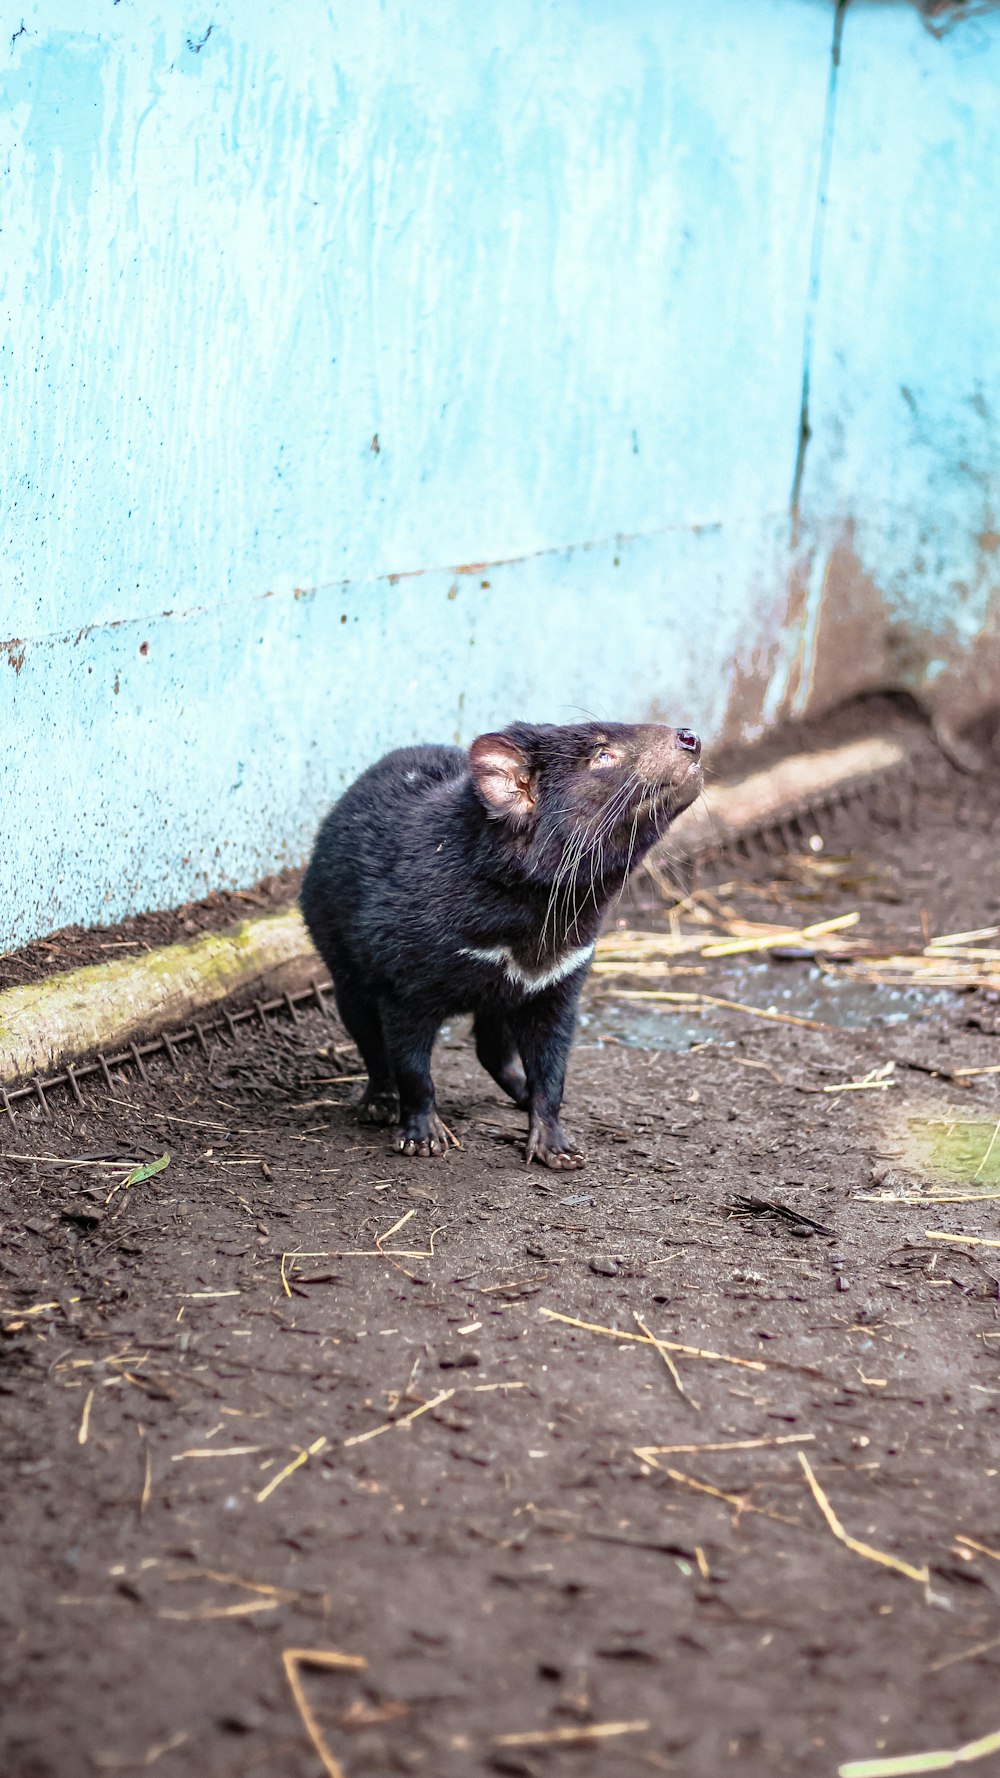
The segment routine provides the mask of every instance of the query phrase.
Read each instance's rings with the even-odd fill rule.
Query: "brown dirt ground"
[[[929,1228],[997,1239],[995,1202],[906,1203],[861,1195],[926,1188],[935,1135],[966,1119],[969,1179],[1000,1114],[1000,1075],[946,1076],[1000,1062],[1000,1006],[981,993],[902,1003],[867,989],[830,995],[803,960],[709,963],[705,991],[824,1020],[827,1030],[764,1022],[733,1011],[631,1013],[595,983],[571,1068],[566,1120],[591,1155],[584,1171],[562,1177],[520,1163],[520,1118],[479,1071],[460,1027],[443,1039],[435,1069],[444,1114],[464,1145],[444,1162],[403,1161],[349,1113],[353,1054],[316,1012],[150,1068],[148,1086],[122,1074],[79,1109],[53,1095],[53,1121],[26,1106],[1,1136],[0,1374],[6,1695],[0,1761],[4,1778],[80,1778],[154,1770],[160,1778],[314,1778],[322,1772],[282,1668],[285,1649],[340,1650],[368,1665],[303,1673],[308,1704],[345,1778],[421,1771],[436,1778],[758,1774],[832,1778],[842,1761],[956,1745],[1000,1728],[1000,1249],[934,1243]],[[902,832],[858,816],[826,848],[850,856],[830,873],[761,859],[721,896],[730,911],[797,922],[860,907],[862,932],[900,940],[995,923],[1000,913],[996,784],[962,783],[940,766],[924,790],[919,828]],[[653,1346],[571,1327],[543,1310],[635,1334],[637,1315],[662,1338],[744,1362],[675,1354],[684,1396]],[[807,1486],[801,1450],[850,1535],[930,1576],[907,1578],[836,1540]],[[895,1057],[898,1084],[884,1091],[821,1092]],[[169,1167],[116,1193],[110,1159],[151,1160],[167,1151]],[[784,1206],[804,1220],[733,1212],[740,1192]],[[1000,1144],[978,1181],[1000,1191]]]

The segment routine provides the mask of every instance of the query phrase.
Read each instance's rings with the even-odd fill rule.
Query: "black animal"
[[[688,729],[589,723],[562,727],[520,724],[478,737],[469,750],[428,745],[394,751],[361,775],[326,817],[304,880],[300,902],[309,931],[330,972],[341,1017],[362,1055],[369,1077],[358,1111],[363,1122],[395,1124],[395,1149],[408,1156],[444,1154],[449,1135],[437,1115],[429,1062],[436,1035],[447,1016],[472,1012],[477,1058],[529,1118],[526,1156],[554,1168],[579,1168],[585,1158],[561,1130],[559,1114],[577,1003],[605,908],[638,862],[701,789],[700,740]]]

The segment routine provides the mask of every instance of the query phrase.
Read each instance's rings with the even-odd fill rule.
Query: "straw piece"
[[[858,910],[800,928],[779,928],[764,935],[754,937],[715,942],[704,945],[701,953],[705,958],[730,956],[773,948],[775,945],[794,946],[820,936],[846,929],[857,924],[860,918]]]
[[[934,1190],[926,1193],[854,1193],[854,1200],[881,1203],[922,1204],[926,1207],[929,1202],[940,1203],[960,1203],[988,1201],[1000,1198],[1000,1191],[982,1191],[974,1193],[954,1194]]]
[[[540,1306],[538,1313],[544,1317],[582,1330],[601,1334],[612,1338],[639,1343],[651,1343],[662,1349],[711,1362],[720,1362],[761,1372],[765,1371],[770,1367],[762,1361],[731,1356],[649,1336],[637,1334],[583,1321]]]
[[[178,1293],[178,1300],[188,1301],[225,1298],[237,1296],[242,1293],[237,1289],[229,1289],[225,1290],[211,1290],[192,1292]]]
[[[992,1154],[1000,1134],[1000,1119],[998,1119],[988,1146],[973,1176],[974,1179],[979,1179]]]
[[[677,991],[634,989],[617,991],[616,998],[623,1000],[649,1000],[666,1002],[689,1006],[713,1006],[742,1013],[772,1022],[779,1022],[801,1028],[834,1032],[838,1028],[823,1022],[767,1009],[760,1008],[725,998],[702,994]]]
[[[156,1612],[158,1618],[177,1621],[203,1621],[248,1616],[277,1609],[281,1602],[276,1599],[251,1599],[224,1606],[207,1605],[193,1610],[186,1610],[179,1608],[165,1608]]]
[[[646,1448],[645,1452],[635,1451],[634,1455],[640,1455],[655,1468],[660,1470],[676,1483],[724,1502],[735,1510],[738,1518],[745,1512],[771,1519],[784,1524],[798,1526],[800,1522],[796,1519],[769,1509],[757,1507],[742,1496],[723,1491],[708,1483],[657,1463]]]
[[[195,1459],[206,1459],[225,1458],[258,1453],[267,1447],[260,1445],[239,1445],[228,1447],[217,1447],[211,1446],[189,1449],[172,1455],[171,1460],[173,1462]]]
[[[696,1411],[700,1411],[700,1404],[687,1394],[677,1368],[667,1348],[648,1328],[637,1311],[633,1311],[635,1321],[640,1329],[654,1346],[663,1360],[678,1392]]]
[[[125,1756],[110,1752],[106,1753],[98,1752],[92,1756],[94,1766],[102,1770],[124,1770],[133,1771],[137,1768],[148,1769],[157,1763],[164,1755],[177,1749],[191,1738],[190,1730],[179,1730],[162,1743],[154,1743],[141,1756]]]
[[[963,1534],[956,1534],[954,1541],[994,1560],[1000,1562],[1000,1551],[975,1540]]]
[[[283,1291],[288,1298],[292,1295],[287,1269],[288,1262],[308,1258],[340,1259],[350,1257],[370,1257],[383,1258],[392,1261],[405,1258],[426,1259],[435,1257],[434,1240],[446,1225],[440,1225],[431,1232],[427,1249],[387,1249],[384,1244],[407,1223],[416,1212],[415,1206],[404,1214],[390,1229],[375,1237],[375,1245],[372,1249],[360,1250],[289,1250],[282,1253],[280,1264],[280,1278]]]
[[[925,1238],[944,1241],[950,1243],[972,1245],[981,1245],[993,1248],[1000,1248],[1000,1239],[996,1239],[955,1234],[942,1231],[930,1230],[925,1230]]]
[[[1000,1647],[1000,1637],[996,1637],[959,1651],[930,1664],[928,1672],[934,1673],[943,1671],[952,1666],[977,1658],[982,1654],[990,1652]]]
[[[636,1448],[635,1454],[643,1459],[662,1454],[688,1454],[776,1447],[814,1441],[816,1436],[812,1433],[802,1434],[696,1444],[697,1443],[651,1446]]]
[[[77,1437],[78,1444],[82,1446],[87,1443],[90,1415],[96,1389],[91,1388],[86,1397]]]
[[[1000,927],[993,926],[965,932],[942,935],[929,941],[929,949],[934,949],[940,946],[954,946],[983,941],[1000,935]]]
[[[453,1387],[445,1390],[400,1418],[388,1421],[359,1435],[355,1435],[343,1441],[344,1448],[361,1444],[388,1431],[409,1425],[418,1417],[436,1407],[457,1393]]]
[[[886,1567],[926,1586],[930,1580],[928,1568],[917,1569],[911,1565],[854,1538],[845,1531],[828,1498],[818,1482],[805,1454],[801,1451],[797,1453],[811,1491],[833,1535],[855,1554]]]
[[[265,1500],[296,1470],[307,1462],[310,1456],[320,1453],[328,1442],[325,1436],[321,1436],[306,1449],[300,1452],[297,1457],[273,1478],[255,1497],[258,1505]]]
[[[319,1726],[306,1698],[300,1675],[300,1668],[364,1670],[368,1664],[365,1658],[343,1654],[338,1651],[295,1648],[287,1648],[282,1653],[283,1665],[292,1695],[304,1727],[328,1778],[345,1778],[343,1769],[328,1748]]]
[[[391,1228],[375,1238],[376,1242],[376,1247],[381,1248],[383,1244],[407,1224],[416,1213],[416,1207],[412,1207],[393,1224]]]
[[[144,1449],[144,1477],[139,1506],[139,1512],[140,1518],[146,1511],[150,1502],[152,1487],[152,1466],[148,1442],[143,1431]]]
[[[838,1778],[910,1778],[915,1775],[951,1770],[960,1765],[972,1763],[1000,1751],[1000,1730],[975,1741],[967,1743],[955,1749],[892,1757],[848,1762],[838,1767]]]
[[[647,1732],[650,1726],[648,1720],[635,1720],[578,1726],[563,1726],[555,1729],[531,1731],[502,1735],[493,1737],[493,1746],[533,1746],[568,1745],[600,1741],[628,1734]]]

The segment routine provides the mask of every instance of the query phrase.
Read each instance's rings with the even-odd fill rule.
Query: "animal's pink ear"
[[[529,819],[535,809],[535,790],[533,776],[527,758],[509,737],[501,733],[491,733],[480,736],[472,743],[469,753],[473,783],[489,814],[495,818],[506,818],[519,826]]]

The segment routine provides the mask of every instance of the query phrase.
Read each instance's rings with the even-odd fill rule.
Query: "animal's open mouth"
[[[678,814],[695,801],[702,788],[702,775],[699,762],[693,759],[683,763],[670,780],[655,786],[648,787],[638,808],[638,813],[644,816],[659,813]]]
[[[695,758],[687,763],[674,787],[680,806],[686,807],[701,791],[703,782],[700,762]]]

